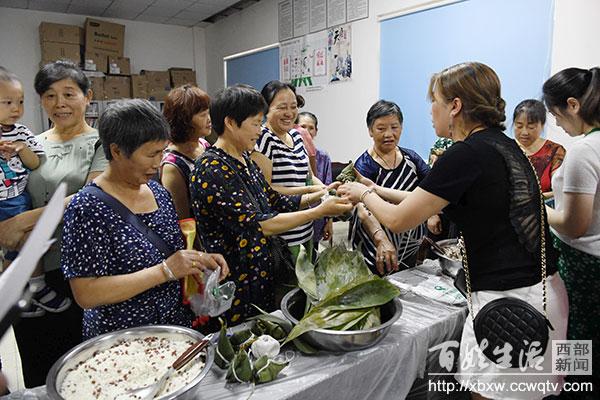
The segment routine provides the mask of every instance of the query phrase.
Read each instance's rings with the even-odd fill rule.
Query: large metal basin
[[[127,329],[108,333],[88,340],[75,347],[68,352],[55,362],[48,374],[46,380],[46,389],[49,398],[55,400],[65,400],[59,393],[59,389],[62,384],[68,369],[73,367],[81,361],[89,359],[95,351],[106,349],[120,340],[129,338],[142,337],[157,334],[179,334],[187,336],[194,341],[202,339],[203,335],[191,329],[179,326],[163,325],[158,325],[154,326],[145,326]],[[194,379],[180,389],[165,396],[160,397],[159,400],[192,399],[198,397],[195,388],[206,375],[212,366],[214,359],[214,346],[210,343],[203,351],[205,354],[205,366]]]
[[[402,307],[400,299],[396,298],[381,307],[381,315],[382,325],[371,329],[351,331],[339,331],[323,329],[318,329],[304,333],[301,338],[313,346],[323,350],[335,352],[346,352],[364,349],[372,346],[380,342],[389,332],[392,326],[402,314]],[[297,324],[304,314],[306,300],[306,296],[304,292],[297,288],[288,293],[282,300],[281,305],[281,309],[285,317],[294,324]]]

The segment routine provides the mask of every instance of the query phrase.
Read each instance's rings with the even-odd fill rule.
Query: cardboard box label
[[[122,57],[124,53],[124,42],[125,26],[105,21],[87,18],[85,23],[86,51],[99,52],[118,57]]]

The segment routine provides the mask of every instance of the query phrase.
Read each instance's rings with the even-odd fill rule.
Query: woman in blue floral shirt
[[[139,231],[112,207],[86,188],[76,194],[65,212],[61,264],[64,275],[69,280],[77,303],[84,309],[83,336],[89,338],[107,332],[141,325],[164,324],[191,326],[191,314],[181,303],[179,279],[208,268],[213,270],[220,266],[224,277],[228,273],[227,264],[221,255],[204,253],[193,250],[183,250],[183,242],[172,200],[168,192],[151,178],[157,170],[167,143],[168,125],[161,114],[148,101],[131,100],[114,104],[104,112],[99,121],[99,134],[110,167],[88,185],[100,189],[117,200],[165,242],[170,251],[166,254],[150,241],[147,234]]]

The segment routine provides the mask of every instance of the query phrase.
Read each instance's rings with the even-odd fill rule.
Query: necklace
[[[397,149],[394,150],[394,159],[392,167],[377,151],[374,146],[373,148],[373,152],[377,155],[379,159],[381,159],[388,168],[389,169],[393,169],[396,167],[397,155]]]

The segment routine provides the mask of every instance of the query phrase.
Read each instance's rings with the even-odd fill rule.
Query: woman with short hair
[[[216,94],[211,105],[211,120],[218,139],[197,162],[191,178],[192,205],[202,243],[208,251],[223,253],[231,269],[231,278],[237,286],[232,308],[223,314],[230,324],[236,324],[259,312],[253,304],[269,312],[277,309],[275,277],[285,265],[277,265],[274,256],[274,236],[326,216],[343,214],[353,208],[350,203],[334,196],[314,208],[304,209],[310,204],[318,204],[326,191],[293,195],[283,195],[271,187],[254,161],[249,156],[261,134],[261,125],[266,106],[264,98],[252,87],[245,85],[236,85],[225,89]]]
[[[216,270],[220,266],[222,277],[228,274],[227,264],[221,255],[183,249],[183,240],[170,194],[159,184],[151,179],[158,169],[167,141],[169,126],[158,110],[145,99],[116,102],[103,112],[99,120],[99,132],[104,153],[109,162],[108,168],[81,191],[75,195],[67,207],[64,217],[65,223],[61,265],[65,276],[69,281],[76,301],[84,309],[83,336],[87,339],[108,332],[142,325],[167,324],[191,326],[192,316],[181,300],[179,279],[206,269]],[[133,223],[132,219],[137,220],[142,229]]]

